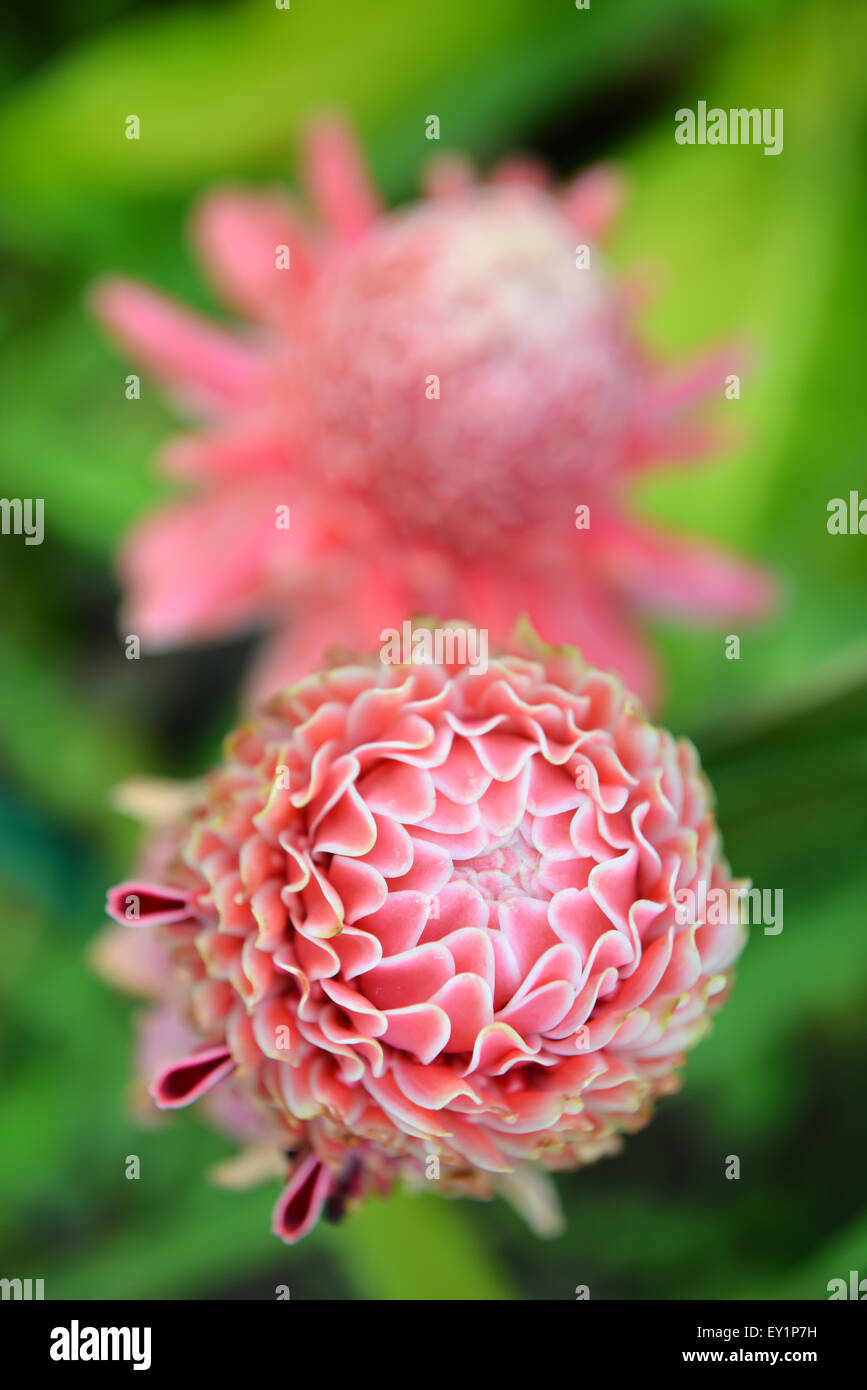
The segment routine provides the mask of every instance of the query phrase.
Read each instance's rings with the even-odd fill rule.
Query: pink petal
[[[294,1244],[309,1232],[317,1223],[326,1201],[336,1185],[334,1177],[313,1152],[309,1152],[294,1165],[289,1182],[280,1197],[274,1209],[272,1224],[272,1232],[288,1244]]]
[[[186,483],[193,482],[219,483],[269,474],[284,476],[297,465],[283,435],[262,425],[258,426],[245,419],[240,428],[227,426],[218,432],[204,432],[176,437],[168,442],[159,455],[159,470],[167,476]]]
[[[258,355],[237,337],[178,306],[165,297],[128,280],[119,278],[102,281],[93,292],[92,300],[95,311],[114,338],[188,408],[203,415],[245,406],[256,396],[262,378]]]
[[[454,962],[448,950],[439,943],[429,943],[385,959],[364,977],[364,989],[369,999],[381,1009],[396,1009],[428,1001],[442,985],[455,974]]]
[[[449,1040],[444,1050],[448,1053],[461,1052],[472,1052],[477,1038],[482,1029],[493,1021],[493,1008],[491,990],[488,984],[477,975],[464,973],[447,981],[431,999],[431,1003],[442,1009],[452,1022]]]
[[[236,1064],[230,1051],[223,1043],[205,1048],[189,1057],[172,1063],[159,1072],[150,1088],[150,1093],[160,1108],[178,1108],[192,1103],[231,1074]]]
[[[418,944],[424,930],[428,915],[428,898],[420,893],[408,891],[391,892],[383,905],[371,915],[361,920],[358,925],[364,931],[371,934],[381,943],[383,956],[390,957],[409,952]]]
[[[126,631],[139,634],[150,643],[161,646],[192,637],[207,637],[246,625],[273,603],[273,590],[283,572],[288,574],[313,558],[319,543],[318,534],[302,515],[292,512],[290,530],[277,529],[277,507],[287,505],[287,483],[271,477],[245,482],[151,515],[128,538],[121,559],[121,572],[127,587],[129,607],[124,619]]]
[[[606,166],[597,166],[580,174],[567,186],[562,195],[564,210],[575,231],[593,241],[603,240],[622,209],[626,194],[624,179],[618,171]]]
[[[441,1110],[461,1095],[479,1104],[480,1098],[470,1085],[453,1071],[450,1066],[440,1064],[418,1065],[399,1055],[393,1063],[394,1076],[399,1086],[409,1100],[425,1109]]]
[[[221,296],[245,317],[262,320],[286,317],[313,275],[307,234],[289,200],[283,196],[254,194],[241,190],[226,189],[210,194],[197,208],[194,223],[195,240]],[[289,268],[277,268],[277,247],[289,247]]]
[[[190,900],[188,894],[177,889],[139,881],[129,881],[113,887],[107,895],[106,912],[118,923],[125,926],[155,926],[183,922],[190,917]],[[134,918],[127,915],[128,906],[134,908],[137,914]]]
[[[320,121],[309,131],[306,154],[307,181],[322,221],[341,243],[351,244],[361,238],[374,223],[381,210],[380,200],[367,174],[360,148],[350,128],[337,118]]]
[[[655,662],[625,606],[618,603],[609,583],[600,583],[606,576],[591,572],[583,555],[586,539],[594,534],[596,515],[594,511],[591,531],[576,532],[572,554],[564,552],[553,573],[546,575],[542,567],[521,572],[517,577],[503,575],[502,570],[477,568],[465,575],[466,607],[482,627],[487,627],[493,632],[510,632],[518,616],[525,614],[542,641],[555,644],[570,643],[578,648],[585,660],[605,670],[615,671],[628,687],[648,702],[655,696],[658,684]]]
[[[388,1028],[382,1039],[391,1046],[413,1053],[421,1063],[427,1065],[437,1057],[448,1042],[450,1031],[450,1021],[448,1015],[435,1005],[426,1003],[386,1011]]]
[[[473,188],[476,182],[475,170],[470,160],[456,154],[447,154],[434,157],[428,161],[424,173],[423,188],[426,195],[434,199],[447,199],[460,198]]]
[[[532,156],[511,156],[500,162],[490,173],[490,182],[499,187],[525,189],[536,192],[549,188],[552,183],[551,172],[543,161]]]
[[[772,607],[779,591],[770,574],[707,545],[643,527],[635,521],[624,521],[609,515],[599,518],[591,543],[598,563],[610,576],[612,583],[645,607],[708,620],[729,620],[764,616]]]
[[[171,972],[171,963],[167,950],[154,934],[143,932],[131,932],[117,926],[112,926],[98,935],[87,956],[100,977],[124,992],[148,999],[161,996]]]

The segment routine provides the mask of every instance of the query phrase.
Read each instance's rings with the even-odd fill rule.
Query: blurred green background
[[[267,4],[47,3],[7,18],[0,124],[3,379],[0,388],[0,491],[7,497],[45,497],[46,539],[41,548],[0,537],[0,907],[0,977],[3,1095],[0,1123],[0,1275],[45,1278],[47,1298],[269,1298],[285,1282],[295,1298],[570,1298],[585,1283],[594,1298],[825,1298],[828,1279],[867,1269],[867,1124],[862,1096],[867,1059],[867,640],[867,538],[827,534],[827,500],[867,485],[863,367],[865,181],[863,168],[867,11],[854,0],[620,0],[579,12],[569,0],[438,0],[293,0],[289,12]],[[784,576],[788,600],[778,621],[742,632],[741,661],[724,660],[724,632],[656,627],[670,679],[665,722],[696,739],[716,789],[727,849],[735,870],[785,894],[783,934],[753,932],[732,1000],[687,1066],[685,1087],[619,1157],[557,1180],[570,1223],[562,1239],[538,1242],[505,1205],[398,1196],[286,1250],[267,1233],[277,1183],[242,1194],[214,1190],[202,1173],[232,1147],[190,1113],[159,1129],[139,1130],[124,1111],[134,1007],[89,974],[84,952],[100,924],[104,886],[127,872],[137,831],[109,808],[109,788],[136,773],[188,775],[208,764],[233,717],[248,646],[242,642],[128,663],[116,632],[112,551],[125,525],[160,494],[149,460],[174,420],[146,381],[139,403],[123,399],[124,365],[89,320],[82,295],[94,275],[120,269],[212,310],[185,246],[184,217],[194,195],[220,177],[293,180],[299,123],[311,108],[338,104],[358,122],[377,178],[394,202],[415,196],[427,113],[440,115],[443,141],[487,163],[517,147],[542,152],[562,175],[597,157],[616,159],[631,178],[631,199],[613,248],[615,266],[655,265],[663,288],[642,319],[649,341],[672,356],[732,331],[754,343],[757,361],[730,413],[738,443],[706,469],[655,474],[643,484],[635,508],[764,559]],[[702,99],[710,105],[785,108],[785,152],[769,159],[757,147],[677,147],[673,111]],[[123,117],[141,116],[141,142],[122,139]],[[141,1155],[142,1180],[125,1180],[124,1157]],[[728,1154],[741,1157],[741,1180],[725,1180]]]

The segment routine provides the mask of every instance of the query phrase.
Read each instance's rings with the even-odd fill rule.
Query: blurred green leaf
[[[754,344],[760,360],[742,377],[742,400],[724,401],[720,382],[719,419],[747,439],[737,453],[708,466],[648,477],[640,494],[647,512],[674,529],[702,533],[781,571],[786,590],[781,614],[760,627],[741,627],[741,660],[725,660],[723,633],[659,624],[668,674],[668,718],[678,726],[753,691],[801,677],[823,658],[861,638],[867,589],[867,558],[857,539],[827,534],[827,500],[857,486],[858,471],[853,452],[853,421],[866,422],[858,343],[866,306],[861,242],[867,195],[859,149],[867,108],[858,73],[867,38],[864,8],[839,0],[827,7],[793,7],[783,32],[778,24],[722,56],[682,99],[688,105],[701,93],[710,103],[774,105],[785,109],[785,150],[769,159],[758,148],[677,146],[666,121],[631,156],[635,195],[617,244],[618,259],[661,258],[674,270],[650,318],[654,332],[669,350],[728,339]]]
[[[475,1224],[470,1214],[461,1209],[462,1204],[438,1196],[396,1194],[383,1203],[373,1201],[364,1206],[332,1234],[328,1245],[338,1254],[343,1268],[350,1272],[363,1298],[402,1300],[498,1300],[516,1297],[505,1271],[498,1267],[473,1233]]]
[[[22,783],[60,818],[66,818],[81,829],[116,819],[109,814],[109,795],[115,784],[141,765],[142,755],[139,742],[118,714],[97,706],[81,690],[77,690],[52,651],[43,649],[29,650],[22,644],[13,645],[5,636],[0,641],[4,678],[0,683],[0,740],[6,765],[13,770]],[[43,731],[34,738],[34,729]]]
[[[194,181],[285,164],[301,117],[332,102],[349,107],[366,135],[396,133],[397,124],[416,129],[416,161],[424,151],[424,115],[435,110],[445,121],[445,142],[501,142],[534,112],[547,109],[579,80],[589,88],[644,57],[649,17],[640,0],[577,14],[572,5],[537,7],[515,0],[442,0],[435,6],[408,6],[401,0],[371,0],[361,8],[351,0],[296,0],[290,11],[252,2],[221,9],[184,8],[129,21],[94,39],[12,95],[0,123],[0,176],[15,191],[55,204],[70,196],[111,187],[122,190],[189,188]],[[660,0],[653,11],[653,32],[663,46],[720,25],[730,27],[740,13],[779,10],[768,2]],[[125,140],[123,122],[131,112],[142,119],[141,141]]]
[[[783,1279],[775,1283],[770,1294],[759,1288],[743,1295],[745,1297],[773,1297],[793,1300],[802,1299],[827,1299],[829,1294],[828,1286],[831,1280],[842,1278],[845,1282],[848,1298],[850,1286],[850,1270],[856,1270],[859,1280],[867,1276],[863,1273],[867,1267],[867,1213],[862,1213],[859,1219],[843,1232],[837,1233],[835,1237]]]

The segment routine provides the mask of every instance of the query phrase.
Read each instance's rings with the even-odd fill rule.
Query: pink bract
[[[693,746],[653,726],[615,678],[585,665],[572,649],[543,647],[526,629],[482,672],[457,663],[396,667],[373,660],[320,672],[269,700],[257,716],[226,739],[224,763],[204,780],[193,812],[164,834],[161,877],[123,883],[109,894],[109,911],[117,922],[151,927],[173,961],[169,994],[198,1042],[159,1068],[150,1089],[159,1106],[171,1109],[231,1087],[262,1112],[262,1126],[291,1157],[286,1186],[275,1211],[274,1232],[291,1242],[309,1231],[322,1211],[338,1217],[346,1203],[405,1178],[450,1193],[490,1196],[505,1173],[576,1167],[616,1150],[619,1135],[646,1124],[656,1099],[676,1088],[679,1068],[726,995],[745,933],[738,921],[681,923],[675,896],[701,886],[732,888],[706,784]]]
[[[195,432],[174,440],[163,453],[162,467],[188,494],[138,525],[123,548],[121,568],[127,599],[124,629],[159,647],[265,624],[275,629],[253,683],[261,696],[314,667],[324,646],[369,644],[411,612],[457,612],[503,641],[522,613],[547,640],[572,642],[648,699],[656,683],[653,662],[637,632],[635,615],[646,608],[725,622],[762,613],[772,594],[766,575],[708,547],[645,527],[625,514],[627,480],[656,462],[683,461],[707,450],[713,435],[695,419],[695,404],[723,390],[726,373],[738,367],[728,350],[676,371],[654,363],[634,335],[631,296],[604,276],[598,245],[618,204],[618,182],[608,171],[595,169],[557,191],[534,163],[510,160],[480,184],[458,159],[433,163],[424,201],[392,213],[382,209],[348,131],[329,121],[314,128],[307,149],[308,180],[320,221],[310,226],[283,192],[218,191],[205,198],[194,218],[195,245],[219,293],[249,328],[212,324],[132,281],[108,280],[95,292],[97,310],[109,330],[197,422]],[[576,506],[590,506],[590,529],[575,530]],[[590,268],[576,266],[576,246],[590,246]],[[289,530],[276,526],[277,509],[289,507]]]

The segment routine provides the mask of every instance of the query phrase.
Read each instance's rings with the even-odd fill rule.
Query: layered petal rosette
[[[336,1217],[350,1200],[406,1177],[450,1191],[487,1197],[507,1174],[580,1166],[616,1149],[619,1135],[646,1124],[656,1098],[675,1089],[679,1067],[725,996],[745,934],[739,922],[680,921],[677,895],[700,885],[731,887],[708,791],[693,746],[652,725],[617,679],[585,665],[572,648],[543,648],[527,630],[483,670],[455,661],[395,667],[374,659],[322,671],[269,700],[255,718],[226,739],[224,763],[206,778],[194,807],[170,832],[174,844],[158,880],[130,881],[111,891],[108,910],[118,922],[152,928],[169,954],[197,1045],[159,1069],[150,1089],[159,1106],[174,1109],[231,1085],[260,1107],[290,1158],[287,1186],[277,1205],[273,1229],[289,1242],[308,1232],[323,1210]]]
[[[657,364],[635,333],[634,289],[609,277],[600,247],[620,201],[620,183],[611,171],[594,168],[558,190],[539,165],[511,159],[482,182],[454,158],[432,164],[423,200],[394,212],[383,209],[348,130],[324,121],[310,132],[306,166],[317,217],[312,223],[282,191],[216,190],[196,210],[195,245],[219,293],[248,327],[211,323],[134,282],[110,278],[95,293],[95,307],[113,337],[169,391],[194,428],[165,449],[161,466],[183,495],[136,526],[123,548],[124,629],[159,647],[263,625],[274,631],[253,684],[263,695],[310,670],[326,643],[370,646],[398,613],[465,613],[503,642],[523,611],[546,640],[570,642],[648,699],[656,674],[635,619],[650,608],[721,623],[758,615],[773,591],[765,574],[707,546],[650,529],[627,515],[629,480],[656,463],[684,463],[706,452],[716,435],[695,411],[739,366],[730,347],[680,367]]]

